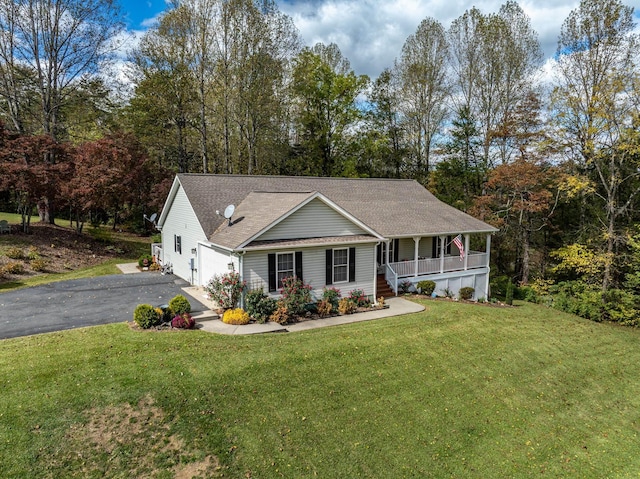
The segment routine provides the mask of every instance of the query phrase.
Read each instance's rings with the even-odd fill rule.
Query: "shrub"
[[[461,287],[459,291],[459,298],[462,300],[471,300],[476,290],[472,287]]]
[[[329,288],[325,287],[323,289],[323,300],[329,301],[334,309],[337,310],[339,301],[341,297],[341,293],[340,290],[334,287]]]
[[[138,264],[141,267],[149,267],[152,265],[153,261],[153,257],[149,254],[145,254],[139,257]]]
[[[305,312],[305,308],[307,304],[312,302],[311,291],[311,286],[295,276],[291,276],[283,279],[282,281],[283,287],[281,292],[282,296],[282,302],[287,309],[290,316],[299,316]]]
[[[420,290],[421,294],[422,294],[429,296],[433,293],[434,289],[435,291],[436,284],[434,281],[428,280],[425,280],[418,282],[416,286]]]
[[[411,281],[405,280],[401,282],[400,282],[398,286],[399,292],[402,294],[408,294],[412,285]]]
[[[346,314],[352,314],[356,312],[358,307],[356,303],[352,300],[349,298],[342,298],[339,302],[338,310],[341,314],[345,315]]]
[[[31,261],[37,260],[41,258],[40,254],[38,252],[37,248],[34,246],[30,246],[27,253],[27,258]]]
[[[247,293],[245,300],[248,314],[258,322],[262,323],[266,322],[276,309],[277,305],[277,301],[265,294],[262,289],[256,289]]]
[[[144,329],[148,329],[158,324],[160,319],[154,307],[148,304],[139,304],[134,311],[133,315],[133,319],[140,327]]]
[[[181,315],[185,313],[191,313],[191,306],[189,302],[184,295],[177,295],[169,301],[169,307],[174,315]]]
[[[20,262],[10,262],[6,264],[5,264],[3,268],[4,273],[7,274],[12,274],[16,275],[23,274],[24,272],[24,265]]]
[[[217,303],[219,307],[226,310],[233,308],[238,304],[242,294],[246,287],[246,282],[240,280],[240,274],[237,272],[229,272],[224,274],[214,276],[205,287],[211,300]]]
[[[185,313],[180,315],[176,315],[171,321],[171,325],[173,328],[184,329],[193,329],[195,326],[195,321],[189,313]]]
[[[270,320],[279,324],[283,325],[288,323],[290,319],[290,314],[287,308],[282,301],[278,301],[276,308],[270,317]]]
[[[321,299],[317,304],[317,311],[320,317],[324,318],[330,315],[334,309],[334,308],[331,302],[327,299]]]
[[[249,323],[250,319],[249,314],[241,308],[237,308],[235,309],[229,309],[224,312],[222,320],[224,323],[234,325],[244,325]]]
[[[370,307],[371,302],[361,289],[352,290],[349,294],[349,299],[355,303],[357,307]]]
[[[44,259],[39,257],[38,258],[32,259],[30,262],[30,266],[33,271],[41,272],[45,271],[46,266],[48,262]]]
[[[508,306],[513,304],[514,292],[514,287],[513,282],[509,281],[506,286],[505,302]]]
[[[24,259],[24,254],[22,249],[17,247],[10,247],[5,253],[7,257],[11,259],[20,260]]]

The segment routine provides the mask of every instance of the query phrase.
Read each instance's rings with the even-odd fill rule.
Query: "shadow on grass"
[[[0,291],[11,290],[12,290],[21,288],[29,286],[25,283],[20,281],[12,281],[4,283],[0,283]]]

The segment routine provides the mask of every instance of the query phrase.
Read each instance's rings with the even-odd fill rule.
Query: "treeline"
[[[72,147],[73,155],[47,151],[42,158],[45,165],[74,164],[73,171],[94,170],[81,175],[99,184],[101,159],[118,157],[111,148],[145,160],[147,185],[179,172],[415,178],[448,203],[501,227],[493,242],[494,293],[511,281],[524,287],[522,294],[598,320],[608,319],[637,324],[640,308],[638,197],[640,190],[640,40],[635,32],[634,9],[617,0],[582,0],[563,22],[554,59],[544,64],[536,32],[518,2],[508,1],[496,12],[486,13],[472,7],[446,27],[433,18],[425,18],[405,42],[394,63],[373,79],[357,74],[335,44],[305,47],[292,21],[270,0],[177,0],[129,54],[125,85],[114,84],[118,74],[104,75],[104,67],[114,60],[122,27],[112,0],[0,0],[0,22],[5,33],[0,39],[0,113],[12,136],[46,135],[56,144]],[[59,200],[71,213],[78,204],[77,217],[92,216],[92,201],[63,191],[62,185],[74,185],[71,181],[50,182],[47,191],[29,192],[26,197],[39,203],[45,217]],[[149,195],[109,210],[112,221],[158,207]],[[25,193],[3,166],[4,188],[16,204],[25,205]],[[119,96],[128,84],[132,88],[130,96]]]

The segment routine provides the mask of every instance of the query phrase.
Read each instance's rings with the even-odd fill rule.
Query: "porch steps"
[[[381,297],[387,298],[394,297],[395,295],[391,288],[385,279],[385,275],[378,275],[377,277],[376,294],[377,297],[383,296]]]

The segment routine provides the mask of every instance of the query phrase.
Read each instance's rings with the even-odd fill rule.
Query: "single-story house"
[[[239,273],[250,289],[260,288],[272,295],[278,295],[283,277],[296,275],[311,285],[316,298],[320,298],[325,285],[339,288],[344,297],[357,288],[374,300],[385,291],[397,294],[400,288],[427,279],[436,282],[436,293],[456,295],[461,287],[474,287],[476,298],[488,298],[490,244],[495,228],[442,202],[414,180],[191,174],[177,174],[156,226],[161,231],[162,243],[155,246],[155,254],[161,262],[172,267],[173,273],[194,285],[206,286],[213,276],[233,270]]]

